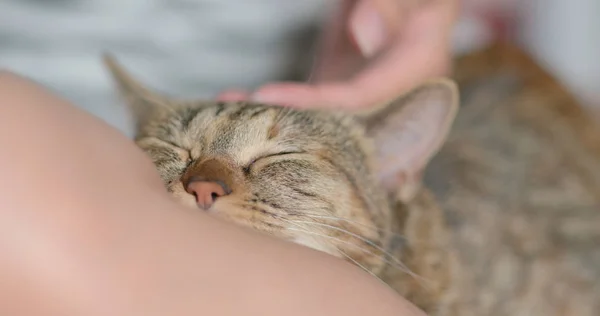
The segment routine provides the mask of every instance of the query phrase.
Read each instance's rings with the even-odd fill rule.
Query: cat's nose
[[[187,192],[195,196],[197,202],[197,206],[205,210],[208,210],[216,200],[218,198],[230,194],[231,192],[227,186],[227,185],[220,181],[212,181],[196,180],[192,180],[187,184],[186,189]]]

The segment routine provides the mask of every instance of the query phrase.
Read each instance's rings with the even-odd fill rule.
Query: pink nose
[[[193,180],[187,184],[186,189],[187,192],[194,195],[196,197],[197,205],[201,208],[205,210],[209,209],[216,200],[218,198],[229,194],[230,192],[226,185],[219,181],[209,181]]]

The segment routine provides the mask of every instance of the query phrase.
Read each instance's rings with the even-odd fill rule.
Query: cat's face
[[[391,222],[386,193],[379,188],[369,161],[368,149],[362,139],[362,132],[351,118],[307,111],[301,112],[270,106],[239,103],[194,103],[187,105],[171,105],[170,110],[142,126],[136,142],[153,160],[169,191],[182,203],[242,225],[342,257],[348,255],[368,266],[375,266],[380,262],[368,262],[358,247],[377,253],[371,242],[383,248],[389,236],[368,227],[384,227]],[[337,218],[353,220],[357,225],[342,221]],[[362,240],[352,235],[361,236]]]
[[[181,203],[240,225],[313,248],[353,262],[377,274],[387,260],[382,254],[391,239],[392,203],[398,192],[401,199],[409,201],[419,181],[418,176],[425,163],[439,146],[455,113],[456,93],[454,87],[445,81],[430,83],[428,88],[417,90],[395,106],[367,115],[306,110],[301,111],[274,106],[241,102],[191,102],[168,100],[144,90],[123,72],[113,60],[109,64],[138,119],[137,143],[153,160],[169,192]],[[414,132],[429,127],[438,132]]]

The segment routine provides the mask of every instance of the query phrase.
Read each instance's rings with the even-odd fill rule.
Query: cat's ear
[[[104,52],[103,57],[104,63],[113,78],[121,96],[125,99],[127,105],[137,124],[142,124],[151,117],[158,115],[163,112],[170,110],[170,105],[175,102],[164,96],[150,90],[137,80],[127,71],[120,64],[112,55]]]
[[[424,169],[446,140],[459,107],[459,94],[456,84],[451,80],[442,78],[430,81],[425,83],[392,102],[384,106],[361,115],[365,123],[367,133],[374,141],[376,153],[376,165],[378,169],[378,175],[384,186],[390,193],[397,194],[399,199],[406,201],[411,199],[420,187],[422,174]]]

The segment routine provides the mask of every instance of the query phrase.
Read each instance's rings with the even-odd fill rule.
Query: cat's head
[[[168,98],[144,88],[131,77],[110,57],[106,56],[105,60],[135,117],[137,126],[136,142],[153,160],[169,192],[181,203],[216,215],[232,222],[347,259],[376,273],[385,263],[381,253],[391,239],[392,205],[395,199],[408,203],[418,189],[422,170],[444,141],[457,110],[458,94],[454,84],[446,80],[431,81],[383,107],[362,113],[343,113],[339,111],[299,110],[269,105],[244,102],[185,101]]]

